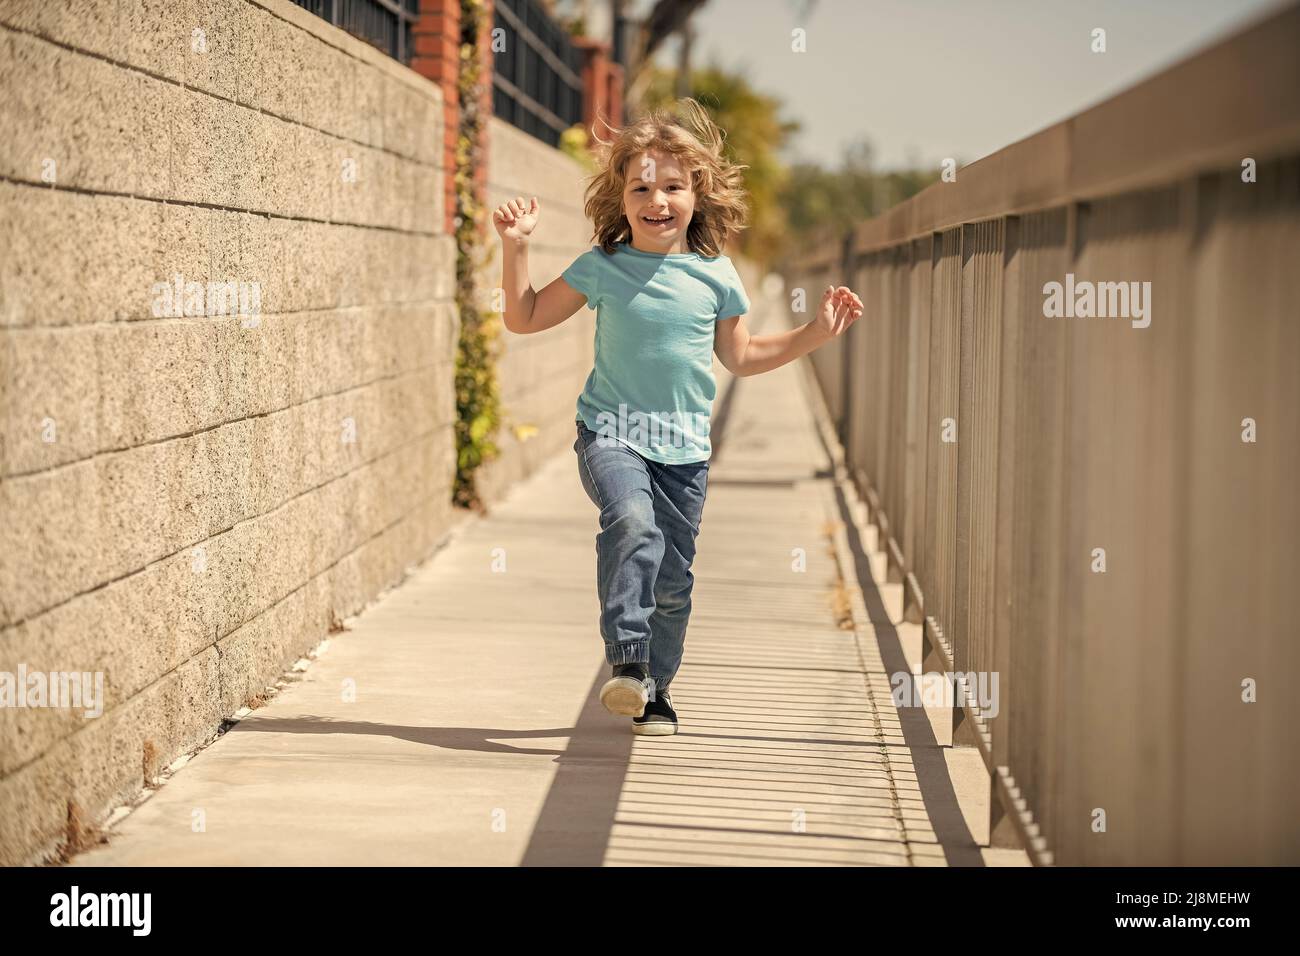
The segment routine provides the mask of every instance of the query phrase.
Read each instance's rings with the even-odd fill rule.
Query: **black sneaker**
[[[610,713],[621,716],[632,716],[638,718],[644,713],[649,696],[648,684],[648,674],[646,665],[638,663],[614,665],[612,678],[604,684],[600,692],[600,701]]]
[[[644,713],[633,720],[633,733],[643,735],[673,735],[678,731],[677,715],[673,708],[669,691],[665,689],[658,692],[654,700],[649,701],[645,706]]]

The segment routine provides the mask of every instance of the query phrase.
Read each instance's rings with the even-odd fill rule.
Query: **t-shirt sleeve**
[[[599,266],[598,253],[593,249],[582,254],[562,273],[562,277],[569,286],[586,296],[589,308],[596,308],[599,293],[598,288]]]
[[[717,316],[717,320],[730,318],[747,313],[750,308],[750,302],[744,288],[743,281],[728,258],[722,293],[722,299]]]

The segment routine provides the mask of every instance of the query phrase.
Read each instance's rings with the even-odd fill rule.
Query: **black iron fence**
[[[582,120],[583,94],[581,75],[581,54],[563,27],[555,23],[536,0],[495,0],[493,47],[494,53],[493,110],[496,116],[552,146],[558,146],[562,132]]]
[[[412,28],[418,16],[419,0],[292,0],[298,5],[408,66],[413,52]]]

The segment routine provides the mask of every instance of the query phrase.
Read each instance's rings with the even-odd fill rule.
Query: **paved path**
[[[1020,854],[982,850],[971,840],[980,812],[963,814],[956,797],[964,779],[977,792],[980,774],[936,745],[924,712],[899,713],[890,701],[888,675],[903,665],[907,637],[883,620],[882,598],[871,585],[850,603],[858,608],[858,631],[837,624],[835,524],[843,519],[801,365],[721,384],[736,388],[718,402],[724,432],[713,464],[695,566],[696,588],[684,663],[673,688],[682,731],[674,737],[635,738],[628,721],[605,713],[595,695],[607,675],[596,627],[595,556],[596,511],[581,489],[572,452],[564,452],[482,519],[467,522],[436,557],[356,620],[288,687],[199,754],[113,829],[110,842],[75,858],[78,865],[365,864],[586,865],[685,864],[797,865],[820,864],[937,865],[1019,861]]]

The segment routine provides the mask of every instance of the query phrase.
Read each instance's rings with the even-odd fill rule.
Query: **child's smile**
[[[687,240],[688,228],[694,212],[695,199],[690,175],[671,154],[656,149],[630,158],[625,172],[624,211],[632,233],[631,247],[639,250],[661,254],[688,252]]]

